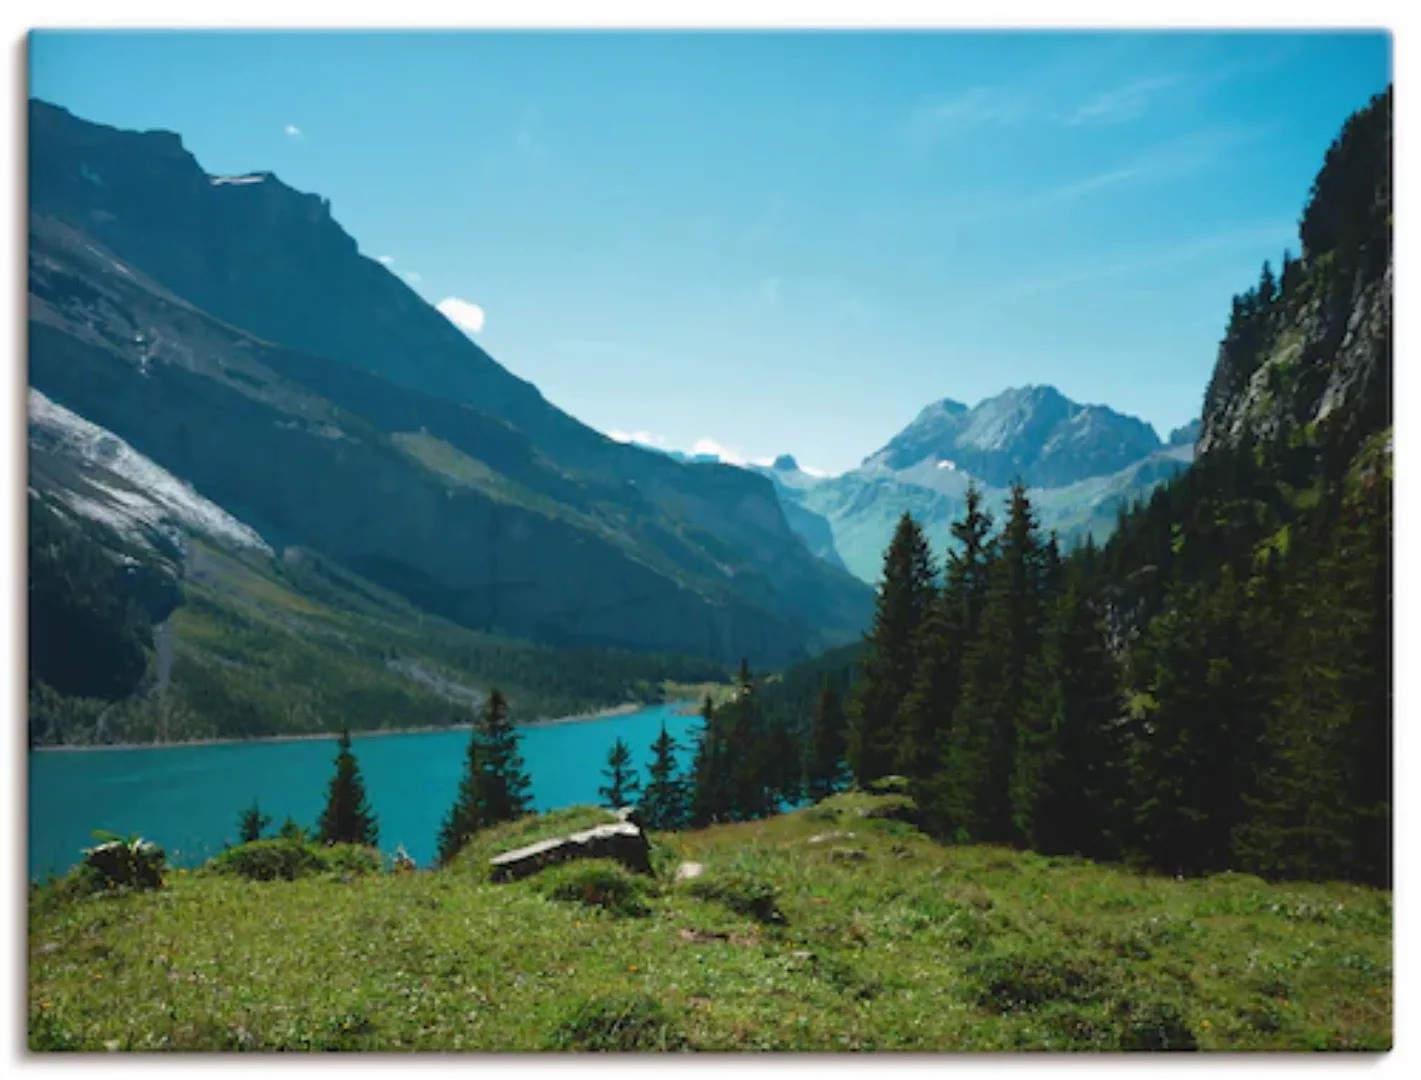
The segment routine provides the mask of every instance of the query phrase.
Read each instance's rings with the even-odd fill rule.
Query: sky
[[[321,193],[366,255],[383,260],[501,362],[575,417],[615,437],[749,461],[792,452],[803,466],[833,474],[855,466],[943,396],[972,404],[1010,387],[1047,382],[1079,402],[1105,404],[1153,423],[1161,435],[1197,416],[1233,295],[1255,284],[1263,261],[1297,248],[1296,224],[1323,155],[1345,119],[1391,81],[1391,39],[1383,33],[520,33],[128,33],[34,33],[29,54],[30,93],[89,119],[126,128],[175,130],[210,174],[270,171],[295,188]]]

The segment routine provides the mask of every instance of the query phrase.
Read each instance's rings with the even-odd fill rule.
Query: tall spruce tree
[[[991,552],[991,518],[982,508],[981,492],[974,481],[969,483],[963,517],[950,527],[957,549],[948,551],[944,584],[919,629],[912,689],[902,703],[897,724],[899,735],[896,770],[914,780],[916,793],[924,808],[935,800],[930,781],[941,767],[944,739],[959,696],[963,653],[967,643],[975,638],[986,593],[986,571]]]
[[[454,804],[442,824],[438,839],[438,862],[445,866],[477,831],[497,823],[515,820],[527,812],[529,783],[518,748],[518,735],[509,718],[506,700],[498,689],[493,689],[481,715],[475,720],[466,752],[466,767]]]
[[[856,781],[861,785],[892,771],[901,739],[896,723],[900,707],[914,685],[919,632],[933,604],[936,593],[934,565],[928,545],[917,522],[905,512],[885,553],[883,578],[879,586],[874,617],[860,667],[861,675],[851,700],[847,758]]]
[[[1120,672],[1107,644],[1104,623],[1093,603],[1074,580],[1050,608],[1033,700],[1029,701],[1018,731],[1013,789],[1013,812],[1018,835],[1036,851],[1104,858],[1116,855],[1120,839],[1119,816],[1125,801],[1123,749],[1117,732],[1122,711]]]
[[[692,825],[700,827],[728,819],[732,801],[730,790],[732,780],[723,729],[724,725],[719,712],[708,693],[701,708],[702,727],[698,737],[692,768],[690,806],[690,820]]]
[[[1012,817],[1010,792],[1019,725],[1034,691],[1029,681],[1037,669],[1045,585],[1046,560],[1025,486],[1019,482],[1012,486],[1006,518],[988,574],[988,592],[978,631],[968,645],[964,663],[961,694],[949,729],[946,767],[943,772],[940,800],[943,815],[957,838],[1006,843],[1017,839]]]
[[[1251,659],[1240,615],[1240,589],[1228,567],[1218,586],[1172,593],[1167,610],[1150,623],[1146,645],[1152,670],[1147,692],[1151,705],[1144,738],[1135,741],[1132,765],[1136,818],[1143,849],[1155,866],[1168,872],[1189,874],[1228,868],[1234,831],[1246,817],[1246,797],[1256,765],[1261,733],[1258,728],[1262,706],[1254,694]]]
[[[326,805],[318,821],[318,839],[322,844],[345,843],[375,846],[378,842],[378,828],[375,816],[370,810],[358,764],[352,751],[349,730],[342,729],[338,742],[338,751],[335,760],[335,773],[329,785]]]
[[[826,676],[815,704],[805,755],[804,774],[806,795],[810,800],[818,801],[839,790],[845,782],[846,721],[841,697],[833,680]]]
[[[652,759],[648,767],[648,782],[642,796],[640,808],[646,828],[661,831],[677,830],[685,826],[689,815],[689,794],[685,780],[681,777],[676,757],[681,748],[668,733],[663,722],[658,738],[652,745]]]
[[[786,804],[792,805],[800,800],[804,792],[801,764],[804,752],[801,743],[781,717],[775,717],[766,725],[762,738],[765,764],[763,782],[766,791],[767,813],[777,812]]]
[[[599,789],[599,796],[605,805],[614,810],[633,804],[640,792],[640,782],[637,777],[630,749],[619,736],[608,752],[607,768],[602,772],[608,783]]]

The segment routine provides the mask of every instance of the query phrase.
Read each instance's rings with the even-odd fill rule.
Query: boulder
[[[680,863],[675,872],[674,882],[692,880],[703,875],[705,871],[704,864],[698,862],[689,861]]]
[[[619,862],[635,873],[651,874],[649,843],[639,827],[626,819],[564,836],[549,839],[496,856],[490,860],[492,880],[501,882],[521,879],[555,863],[576,859],[610,859]]]

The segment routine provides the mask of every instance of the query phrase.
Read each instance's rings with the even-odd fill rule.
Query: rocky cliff
[[[1198,448],[1202,454],[1218,447],[1285,436],[1292,430],[1325,424],[1356,434],[1378,430],[1390,423],[1392,351],[1392,101],[1390,89],[1352,117],[1326,155],[1300,224],[1301,257],[1285,256],[1279,276],[1267,265],[1256,287],[1234,298],[1232,315],[1205,398]]]

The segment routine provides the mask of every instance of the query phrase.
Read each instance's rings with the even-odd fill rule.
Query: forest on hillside
[[[1211,445],[1191,468],[1121,514],[1110,541],[1061,553],[1054,535],[1043,535],[1024,485],[1016,484],[1003,507],[988,507],[973,489],[947,552],[932,553],[917,522],[905,513],[884,559],[873,625],[862,647],[838,651],[758,685],[744,670],[732,702],[705,705],[706,726],[691,779],[693,823],[759,817],[791,799],[901,776],[928,831],[945,841],[998,843],[1137,864],[1184,876],[1234,868],[1273,878],[1346,879],[1389,887],[1392,873],[1391,95],[1389,90],[1351,118],[1327,155],[1300,223],[1301,254],[1284,253],[1281,276],[1265,263],[1257,286],[1235,297],[1204,408]],[[1366,306],[1385,295],[1384,319]]]

